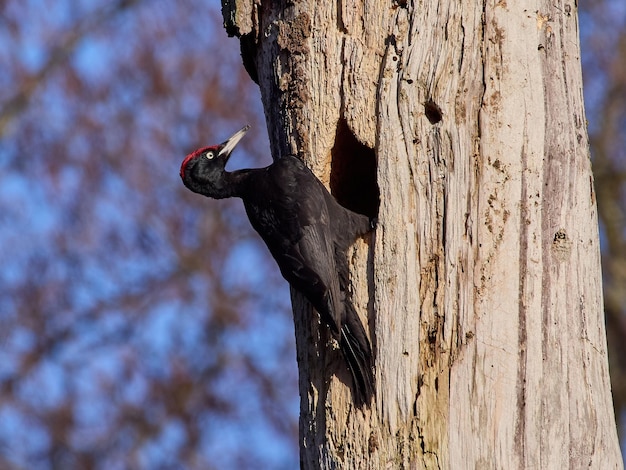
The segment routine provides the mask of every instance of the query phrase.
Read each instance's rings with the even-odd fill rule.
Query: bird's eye
[[[208,160],[209,158],[209,160],[213,159],[215,155],[213,151],[208,151],[205,155]]]

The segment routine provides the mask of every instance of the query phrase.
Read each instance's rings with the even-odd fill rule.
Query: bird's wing
[[[304,295],[320,314],[323,320],[338,334],[341,327],[343,303],[335,259],[335,246],[324,188],[311,172],[296,157],[289,157],[280,160],[274,164],[272,178],[279,186],[280,196],[273,204],[281,220],[274,227],[282,233],[263,237],[277,262],[283,275],[293,287]],[[282,240],[278,245],[275,240]]]

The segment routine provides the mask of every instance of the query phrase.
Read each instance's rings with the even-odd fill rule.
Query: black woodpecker
[[[317,311],[338,342],[354,381],[353,395],[355,406],[370,405],[374,392],[373,359],[368,337],[348,294],[348,273],[347,250],[357,238],[369,232],[375,224],[368,217],[353,212],[340,205],[311,171],[296,156],[285,156],[264,168],[226,172],[225,166],[234,148],[248,130],[246,126],[220,145],[201,148],[186,156],[180,168],[180,175],[185,186],[192,191],[216,199],[238,197],[242,199],[251,224],[263,239],[277,263],[283,276],[293,288],[303,294]]]

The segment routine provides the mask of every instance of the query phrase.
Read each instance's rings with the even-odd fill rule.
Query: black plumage
[[[183,182],[190,190],[212,198],[240,197],[253,227],[261,236],[277,263],[284,278],[308,299],[339,343],[354,381],[354,400],[357,405],[369,404],[374,392],[373,363],[371,348],[364,328],[352,304],[348,290],[348,273],[347,250],[354,241],[371,230],[372,224],[368,217],[353,212],[340,205],[315,176],[299,159],[293,156],[282,157],[268,167],[227,172],[225,167],[232,150],[248,129],[248,125],[221,145],[202,148],[188,155],[182,163],[180,173]]]

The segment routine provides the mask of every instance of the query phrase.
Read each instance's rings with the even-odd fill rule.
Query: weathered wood
[[[225,11],[228,31],[242,35],[244,60],[258,75],[274,159],[288,152],[298,155],[327,183],[346,185],[346,170],[337,170],[349,149],[359,149],[359,158],[376,157],[380,207],[366,209],[380,220],[372,243],[358,242],[352,253],[354,300],[368,325],[376,355],[377,398],[371,409],[356,410],[351,406],[350,379],[338,353],[327,348],[329,338],[298,294],[293,295],[301,394],[301,459],[303,468],[622,468],[611,401],[604,330],[597,218],[583,108],[576,3],[426,1],[415,4],[405,1],[229,1]],[[353,194],[372,193],[376,188],[350,180]]]

